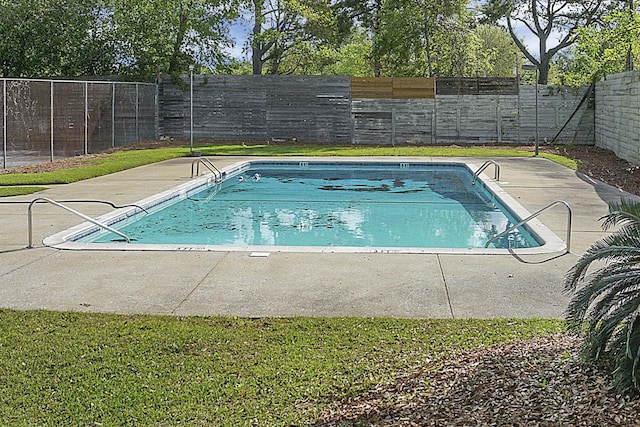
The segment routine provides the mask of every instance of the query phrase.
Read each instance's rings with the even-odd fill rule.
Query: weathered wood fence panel
[[[349,88],[349,78],[330,78],[319,76],[290,76],[284,79],[279,76],[270,76],[261,80],[265,83],[266,101],[266,121],[268,135],[275,139],[292,140],[298,140],[308,142],[350,142],[351,136],[350,103],[348,94]]]
[[[540,143],[550,143],[555,137],[555,142],[566,143],[570,142],[580,144],[589,139],[588,143],[593,143],[592,134],[576,135],[576,130],[579,126],[581,117],[586,113],[586,103],[579,116],[573,118],[570,124],[563,132],[558,135],[559,131],[566,123],[579,105],[582,98],[587,88],[576,89],[547,86],[538,86],[538,104],[537,108],[538,120],[538,133]],[[536,120],[536,105],[535,86],[520,86],[519,124],[520,134],[519,140],[525,143],[535,142]],[[578,139],[574,140],[577,135]]]
[[[538,106],[536,111],[535,86],[519,86],[517,79],[489,78],[448,79],[400,78],[355,78],[332,76],[194,76],[194,138],[200,140],[293,141],[323,143],[385,144],[504,143],[532,143],[535,139],[537,110],[540,142],[550,142],[564,125],[580,103],[584,90],[574,91],[538,86]],[[189,82],[183,77],[187,84],[180,88],[166,81],[161,86],[160,122],[163,135],[185,139],[189,138]],[[589,127],[588,115],[584,111],[574,117],[554,142],[592,143],[592,133],[579,131]]]
[[[462,141],[483,143],[492,142],[517,142],[516,122],[510,117],[517,111],[518,95],[494,95],[478,96],[470,95],[448,96],[437,96],[436,103],[436,141],[440,143]]]
[[[438,78],[436,94],[441,95],[518,95],[518,79],[510,78],[488,77],[477,77],[475,78]]]
[[[245,141],[294,140],[308,142],[351,143],[350,90],[350,81],[348,77],[298,76],[194,76],[193,94],[194,124],[194,139]],[[162,83],[160,116],[161,130],[164,135],[182,139],[189,135],[190,117],[189,81],[183,77],[183,84],[179,87],[167,81]]]
[[[382,99],[353,99],[352,104],[352,115],[354,122],[353,144],[371,144],[392,145],[410,143],[426,144],[432,143],[433,125],[432,121],[434,100],[420,99],[406,100],[398,99],[394,100]]]
[[[431,99],[435,98],[435,78],[413,78],[409,77],[397,78],[369,78],[351,77],[351,99]]]

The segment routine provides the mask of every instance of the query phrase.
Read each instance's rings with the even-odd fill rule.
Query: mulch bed
[[[386,426],[640,426],[640,399],[616,393],[606,375],[596,368],[581,365],[577,359],[578,338],[568,335],[557,335],[477,350],[455,356],[399,378],[394,383],[379,385],[371,391],[325,410],[311,426],[316,427]]]
[[[599,148],[590,146],[573,146],[569,147],[542,147],[540,151],[561,155],[578,160],[578,171],[592,178],[606,183],[617,188],[635,195],[640,195],[640,167],[617,157],[613,152]]]

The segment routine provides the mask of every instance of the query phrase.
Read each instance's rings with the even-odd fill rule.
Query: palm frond
[[[629,327],[627,332],[626,351],[626,355],[632,363],[632,379],[635,387],[640,389],[640,313],[636,311],[634,318]]]
[[[609,246],[630,247],[637,247],[640,242],[640,230],[636,229],[631,226],[621,226],[621,227],[602,239],[602,243]]]
[[[612,246],[607,244],[602,240],[593,244],[568,272],[565,276],[564,291],[570,293],[574,292],[578,284],[584,280],[588,272],[589,267],[596,262],[608,263],[614,261],[618,263],[635,264],[640,265],[640,241],[638,247],[628,246]]]
[[[587,321],[588,326],[585,335],[585,345],[583,346],[582,353],[584,359],[590,362],[595,362],[601,359],[621,354],[620,349],[620,345],[615,343],[626,344],[627,329],[629,322],[629,312],[634,312],[638,306],[636,302],[628,301],[617,306],[596,322],[595,318]]]
[[[640,203],[629,200],[623,200],[609,205],[609,214],[603,217],[603,228],[607,230],[618,227],[606,237],[595,242],[566,274],[564,282],[564,291],[573,294],[565,314],[571,330],[584,333],[585,338],[582,347],[582,357],[589,361],[598,361],[606,358],[614,361],[616,384],[622,389],[633,388],[640,392]]]
[[[640,267],[632,268],[621,268],[613,270],[609,276],[604,276],[594,283],[594,290],[591,296],[591,301],[588,303],[590,312],[597,313],[609,309],[624,300],[631,299],[638,299],[640,302],[640,293],[637,291],[640,286]]]
[[[634,201],[627,199],[621,199],[621,202],[611,202],[609,205],[609,213],[600,219],[604,220],[602,226],[605,231],[612,227],[624,224],[630,224],[634,228],[640,228],[640,204]]]

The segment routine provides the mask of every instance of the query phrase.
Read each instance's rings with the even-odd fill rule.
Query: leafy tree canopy
[[[628,69],[638,50],[638,26],[636,13],[623,6],[634,6],[630,0],[548,0],[485,0],[474,2],[466,0],[78,0],[0,0],[0,73],[6,77],[34,77],[108,75],[115,74],[149,78],[161,73],[183,73],[194,63],[197,72],[296,74],[342,74],[360,76],[511,76],[524,60],[539,66],[541,84],[558,74],[562,82],[573,84],[590,81],[600,75]],[[239,40],[251,54],[249,61],[229,57],[227,49],[233,45],[229,35],[239,16],[251,22],[245,40]],[[520,39],[522,30],[529,31],[537,41],[540,56]],[[483,11],[483,22],[478,21],[477,10]]]
[[[501,23],[507,28],[513,40],[527,59],[539,68],[539,84],[547,84],[552,59],[560,52],[573,44],[578,29],[590,26],[599,23],[602,17],[607,11],[625,6],[626,1],[592,0],[488,0],[481,5],[485,22]],[[521,32],[526,32],[537,41],[537,53],[523,42]]]
[[[24,0],[16,1],[0,0],[0,30],[3,36],[0,40],[0,70],[3,76],[26,77],[99,75],[117,74],[143,76],[153,76],[157,73],[171,73],[186,70],[189,63],[216,64],[223,59],[223,47],[228,44],[226,26],[231,18],[237,14],[237,4],[219,0]]]
[[[586,85],[608,74],[623,72],[633,67],[633,58],[640,57],[640,14],[636,11],[622,11],[618,10],[610,13],[603,18],[603,24],[598,26],[594,25],[576,30],[576,43],[569,52],[559,58],[559,67],[562,74],[562,83],[573,86]]]

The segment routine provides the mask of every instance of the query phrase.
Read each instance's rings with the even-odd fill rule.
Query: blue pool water
[[[472,186],[472,172],[463,164],[413,163],[393,163],[251,162],[250,166],[227,173],[222,185],[213,185],[179,200],[152,209],[150,215],[141,214],[113,226],[140,244],[287,246],[326,246],[408,248],[484,248],[486,241],[517,221],[509,210],[479,181]],[[523,248],[536,247],[541,245],[524,227],[490,245],[497,248]],[[104,232],[94,232],[80,241],[109,242],[120,240],[118,236]]]

